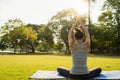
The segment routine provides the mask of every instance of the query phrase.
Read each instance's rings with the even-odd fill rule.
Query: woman
[[[93,78],[97,76],[101,73],[101,68],[97,68],[93,69],[90,71],[88,71],[87,62],[87,55],[90,49],[90,36],[88,31],[85,27],[85,26],[80,19],[80,17],[77,17],[75,24],[72,26],[69,32],[68,37],[68,41],[70,50],[72,57],[72,66],[71,70],[65,69],[67,68],[63,68],[61,67],[57,68],[57,72],[58,71],[60,75],[62,75],[66,77],[69,77],[73,79],[88,79]],[[78,27],[76,27],[78,22],[80,23],[80,26]]]

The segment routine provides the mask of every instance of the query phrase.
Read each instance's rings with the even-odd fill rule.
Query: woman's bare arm
[[[69,31],[68,38],[69,46],[71,46],[71,45],[74,41],[73,35],[73,31],[76,27],[77,21],[78,23],[78,18],[76,18],[76,20],[74,24],[70,29]]]
[[[82,28],[85,34],[85,38],[86,36],[85,41],[85,46],[86,48],[90,48],[90,35],[87,28],[85,26],[81,20],[79,16],[79,21],[81,25],[80,27]]]

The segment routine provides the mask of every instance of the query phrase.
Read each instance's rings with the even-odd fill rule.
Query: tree
[[[91,28],[91,1],[95,2],[95,0],[87,0],[88,4],[88,18],[89,28]]]
[[[36,33],[32,28],[28,28],[23,26],[18,27],[14,28],[14,30],[12,30],[9,32],[10,42],[11,44],[14,48],[14,53],[16,53],[16,50],[19,45],[19,47],[26,46],[31,49],[31,52],[34,53],[35,51],[34,42],[37,38],[37,34]]]
[[[37,39],[33,42],[35,43],[28,43],[32,45],[33,44],[34,44],[34,48],[38,48],[37,47],[40,43],[41,38],[40,33],[40,29],[42,26],[43,25],[31,24],[27,24],[26,26],[27,28],[31,28],[36,32],[37,36]]]
[[[35,30],[34,30],[30,27],[29,27],[25,29],[24,32],[26,41],[27,47],[31,49],[31,53],[34,53],[35,51],[35,43],[37,39],[37,34]]]
[[[99,18],[99,22],[100,20],[101,24],[105,24],[103,25],[110,29],[115,30],[113,31],[114,37],[113,35],[114,39],[112,42],[114,47],[118,54],[119,56],[120,50],[120,14],[119,16],[120,12],[120,0],[107,0],[104,2],[103,11],[104,11],[100,17]]]
[[[72,25],[75,20],[75,18],[78,14],[76,10],[72,9],[67,9],[62,11],[61,11],[57,13],[57,14],[52,17],[48,24],[49,28],[51,29],[54,34],[54,37],[56,37],[59,43],[59,41],[62,41],[63,42],[66,48],[66,53],[71,53],[69,52],[68,41],[68,32]]]
[[[92,33],[93,34],[91,38],[92,38],[93,44],[92,48],[93,46],[93,52],[97,53],[95,52],[100,53],[108,53],[109,52],[110,53],[109,49],[110,50],[112,46],[112,41],[113,37],[111,36],[113,36],[112,31],[114,30],[111,30],[105,26],[101,24],[97,25],[94,25],[92,29],[93,30]]]
[[[7,23],[6,22],[4,26],[2,26],[2,30],[0,32],[2,33],[0,40],[1,43],[0,44],[1,47],[0,48],[3,50],[9,47],[10,48],[14,48],[14,53],[16,53],[17,48],[20,48],[21,49],[20,52],[23,50],[23,47],[26,48],[26,52],[30,52],[34,53],[36,48],[40,43],[42,40],[42,42],[46,42],[47,44],[47,50],[50,49],[48,50],[52,49],[53,45],[54,44],[52,31],[49,29],[47,25],[43,24],[39,25],[35,24],[30,24],[24,25],[22,21],[19,19],[11,20],[13,19],[9,20]]]
[[[38,35],[40,36],[40,42],[41,40],[40,45],[43,46],[43,49],[46,51],[48,51],[52,49],[54,44],[53,38],[53,34],[51,30],[49,29],[48,25],[42,24],[40,30],[39,28],[40,32]],[[39,46],[39,48],[40,48],[40,47]],[[42,49],[42,48],[41,48],[41,49]]]
[[[37,45],[35,46],[39,48],[40,51],[40,49],[46,51],[44,50],[49,51],[51,49],[52,49],[54,43],[53,38],[53,33],[52,32],[47,25],[48,24],[42,24],[38,25],[34,24],[27,24],[26,27],[30,27],[37,32],[37,37],[38,37],[35,43]],[[46,44],[46,48],[45,46]]]
[[[2,50],[4,50],[8,48],[9,47],[11,47],[10,40],[9,32],[14,30],[14,28],[21,26],[25,25],[24,24],[20,19],[10,19],[12,20],[8,20],[8,22],[6,22],[1,28],[0,34],[1,32],[0,37],[1,35],[1,43],[0,43]]]
[[[37,33],[30,27],[27,28],[27,27],[20,25],[22,26],[18,26],[11,29],[10,28],[5,31],[6,33],[1,37],[1,41],[2,43],[0,44],[8,46],[10,48],[14,48],[14,53],[16,53],[17,48],[21,48],[22,46],[26,46],[32,50],[30,51],[34,53],[35,51],[34,43],[37,39]],[[14,25],[13,23],[12,25]]]

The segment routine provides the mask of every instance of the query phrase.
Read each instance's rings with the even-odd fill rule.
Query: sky
[[[6,22],[11,19],[19,18],[26,24],[30,23],[35,24],[46,24],[51,18],[53,16],[58,12],[64,10],[62,9],[74,8],[81,14],[87,14],[87,3],[83,1],[86,1],[84,0],[0,0],[0,26],[3,26],[5,22]],[[96,2],[92,5],[91,12],[91,17],[93,22],[97,22],[97,18],[99,14],[100,16],[102,6],[104,1],[105,0],[96,0]]]

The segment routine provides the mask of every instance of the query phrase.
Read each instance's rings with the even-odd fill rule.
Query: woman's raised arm
[[[79,16],[79,21],[81,25],[80,27],[82,28],[85,34],[85,46],[88,50],[90,47],[90,35],[87,28],[85,26]]]
[[[78,17],[77,17],[75,22],[71,28],[70,29],[68,34],[68,38],[69,46],[71,46],[74,41],[73,32],[73,31],[76,27],[78,21]]]

